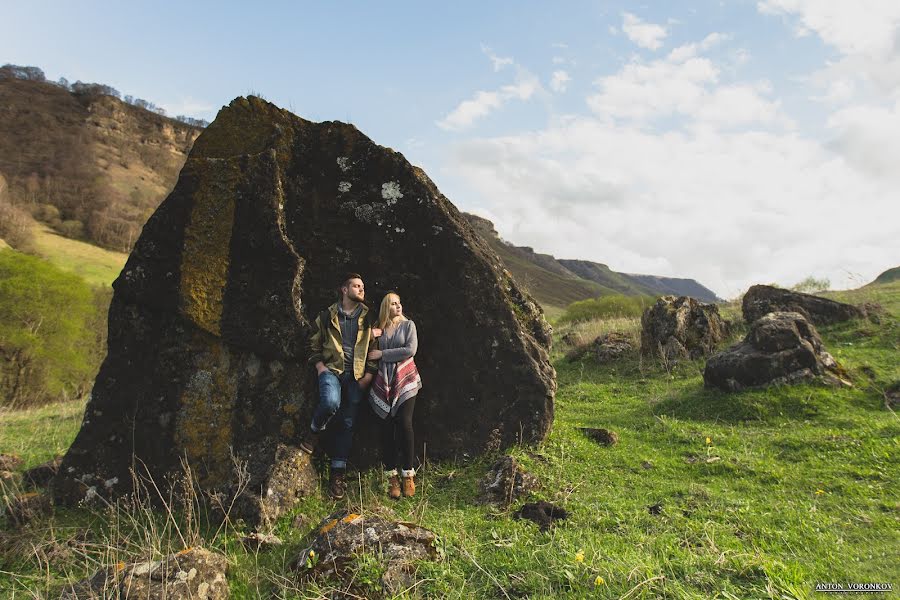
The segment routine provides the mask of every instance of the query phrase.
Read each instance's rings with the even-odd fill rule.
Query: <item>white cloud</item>
[[[566,91],[568,84],[571,80],[571,78],[567,72],[563,70],[559,70],[553,72],[550,84],[550,88],[555,92],[562,93]]]
[[[625,12],[623,16],[622,30],[631,41],[643,48],[655,50],[661,47],[667,35],[667,31],[665,27],[657,24],[649,23],[643,21],[635,15]]]
[[[730,298],[759,282],[794,283],[809,275],[829,278],[835,286],[858,286],[897,262],[900,252],[900,204],[894,200],[900,179],[900,102],[878,106],[847,106],[831,115],[826,124],[831,143],[801,134],[784,113],[770,82],[725,79],[733,56],[715,60],[702,53],[728,37],[719,34],[673,49],[666,57],[650,61],[635,59],[617,72],[597,80],[597,93],[587,98],[594,115],[557,117],[546,128],[509,136],[466,140],[457,145],[452,157],[452,170],[468,184],[472,207],[491,216],[503,238],[566,258],[581,258],[609,264],[614,270],[693,278]]]
[[[469,128],[478,120],[501,108],[505,104],[512,100],[526,101],[539,92],[544,91],[537,77],[527,70],[519,66],[511,59],[500,59],[504,61],[509,60],[512,65],[516,66],[517,73],[515,83],[502,86],[498,90],[490,91],[478,91],[469,99],[463,101],[442,119],[436,121],[437,126],[447,131],[459,131]],[[492,61],[497,71],[497,58],[490,53],[490,49],[483,46],[482,48]]]
[[[482,44],[481,49],[484,54],[491,60],[493,68],[495,72],[499,71],[506,67],[514,64],[514,60],[510,57],[500,57],[495,54],[491,48]]]

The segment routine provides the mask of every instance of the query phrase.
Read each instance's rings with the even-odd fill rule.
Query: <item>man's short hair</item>
[[[340,288],[346,287],[351,279],[358,279],[363,280],[360,274],[353,272],[347,272],[341,282]]]

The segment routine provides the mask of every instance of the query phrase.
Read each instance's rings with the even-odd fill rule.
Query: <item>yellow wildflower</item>
[[[707,436],[705,441],[707,445],[711,444],[711,438]]]
[[[825,493],[825,491],[821,489],[817,489],[815,493],[817,495],[821,495]]]
[[[599,586],[605,584],[605,580],[600,576],[598,575],[595,580],[594,582],[595,586]]]
[[[575,557],[575,561],[579,563],[583,563],[585,555],[583,550],[580,550],[576,553]]]
[[[309,552],[309,556],[310,558],[314,558],[315,556],[315,554],[314,550],[310,550]]]

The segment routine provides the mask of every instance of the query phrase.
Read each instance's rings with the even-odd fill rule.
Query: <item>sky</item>
[[[349,121],[379,144],[393,148],[424,169],[457,208],[492,219],[502,239],[562,258],[589,259],[621,272],[694,278],[725,298],[736,297],[754,283],[794,284],[809,276],[829,279],[834,289],[858,287],[900,262],[900,3],[895,0],[800,0],[636,2],[263,2],[47,2],[4,2],[0,62],[42,67],[48,77],[104,83],[178,113],[209,120],[235,97],[255,93],[307,119]]]

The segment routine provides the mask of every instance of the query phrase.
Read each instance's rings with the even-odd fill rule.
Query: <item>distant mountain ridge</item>
[[[610,269],[607,265],[584,260],[558,259],[551,255],[535,252],[533,248],[516,246],[503,241],[490,220],[468,213],[462,213],[473,227],[497,253],[506,267],[520,284],[524,286],[549,312],[559,312],[573,302],[604,295],[621,294],[630,296],[645,295],[688,295],[706,302],[722,301],[714,292],[692,279],[620,273]]]
[[[895,267],[885,271],[880,274],[868,285],[889,283],[900,279],[900,267]]]

